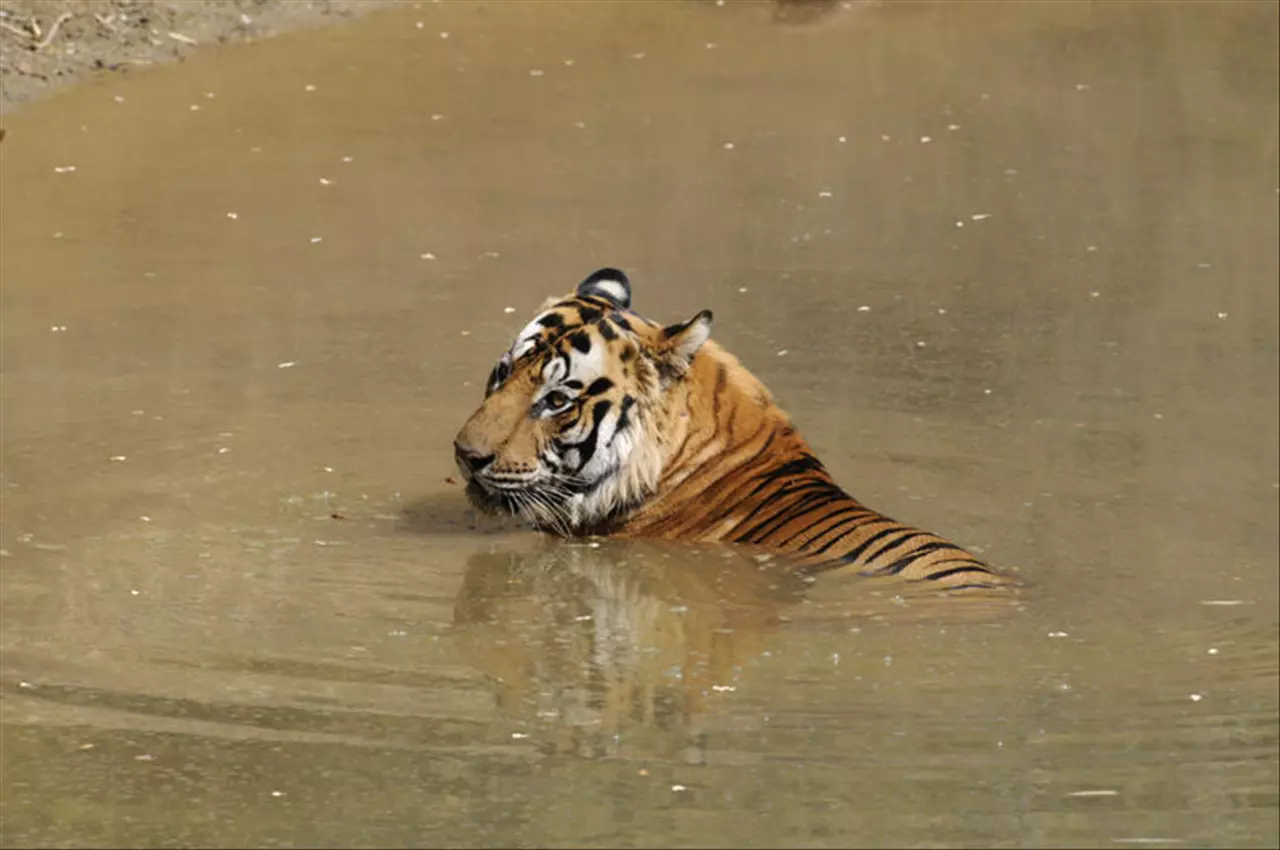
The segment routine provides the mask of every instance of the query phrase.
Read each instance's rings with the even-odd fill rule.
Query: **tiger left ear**
[[[624,272],[614,268],[602,268],[592,274],[577,287],[577,294],[581,296],[592,296],[602,298],[614,304],[621,309],[628,309],[631,302],[631,288],[630,283]]]
[[[665,364],[677,374],[683,374],[689,367],[697,353],[710,336],[713,314],[711,310],[702,310],[687,321],[666,327],[661,332],[663,339],[661,350]]]

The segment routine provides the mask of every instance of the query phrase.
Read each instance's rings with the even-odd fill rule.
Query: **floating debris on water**
[[[731,150],[734,149],[735,145],[733,142],[725,142],[722,147],[727,150]]]
[[[277,368],[281,369],[285,369],[294,367],[297,363],[297,361],[286,361],[277,364]]]
[[[234,212],[227,212],[225,216],[229,219],[234,220],[238,219],[238,213]]]
[[[1068,793],[1067,797],[1104,797],[1117,796],[1119,792],[1113,789],[1092,789],[1088,790],[1082,790]]]
[[[74,172],[78,169],[73,165],[69,165],[67,166],[55,166],[53,170],[56,173],[67,173]]]
[[[317,236],[309,238],[312,244],[320,243],[322,241],[322,237]]]

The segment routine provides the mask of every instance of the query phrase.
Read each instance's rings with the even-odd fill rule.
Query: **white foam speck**
[[[504,313],[511,314],[515,312],[515,308],[510,306],[506,306],[508,307],[504,307]]]
[[[278,364],[277,368],[281,369],[285,369],[294,367],[297,363],[297,361],[285,361]]]

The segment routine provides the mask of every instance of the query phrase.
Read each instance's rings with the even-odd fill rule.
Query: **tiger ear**
[[[612,268],[603,268],[589,275],[577,288],[577,294],[581,296],[592,296],[602,298],[622,309],[629,309],[631,301],[631,288],[629,280],[622,271]]]
[[[661,331],[662,341],[659,347],[659,361],[672,375],[679,376],[687,371],[695,356],[710,336],[713,314],[711,310],[702,310],[686,321],[666,327]]]

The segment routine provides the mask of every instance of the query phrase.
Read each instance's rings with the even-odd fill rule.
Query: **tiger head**
[[[713,314],[705,309],[683,323],[663,327],[630,311],[631,287],[626,275],[615,269],[601,269],[582,282],[573,294],[546,302],[537,316],[523,328],[489,375],[484,401],[455,437],[455,458],[471,499],[480,508],[520,514],[539,527],[567,536],[594,532],[645,500],[658,484],[664,453],[664,426],[681,382],[709,335]]]

